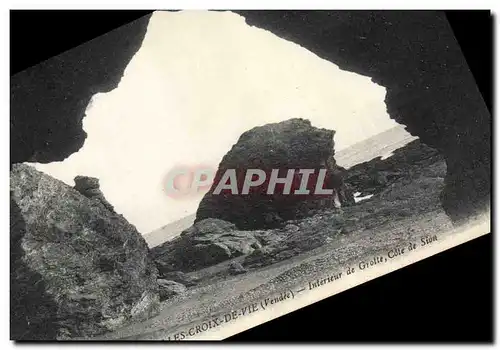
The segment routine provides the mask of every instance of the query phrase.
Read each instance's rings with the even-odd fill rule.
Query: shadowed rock
[[[373,195],[373,198],[339,210],[328,208],[315,211],[314,216],[286,221],[278,228],[255,230],[238,230],[234,224],[218,219],[205,219],[198,222],[183,232],[182,236],[152,249],[152,253],[160,270],[168,272],[180,269],[191,271],[213,265],[242,256],[242,270],[238,262],[232,262],[227,271],[231,274],[244,273],[245,269],[267,266],[296,256],[330,243],[341,242],[343,236],[373,231],[388,221],[397,226],[397,221],[412,218],[417,222],[422,215],[439,209],[439,192],[443,187],[446,166],[442,155],[437,151],[416,140],[395,151],[393,155],[386,159],[377,158],[343,170],[346,183],[359,192]],[[384,173],[384,181],[378,181],[376,174]]]
[[[26,233],[26,226],[20,210],[16,203],[11,196],[10,203],[10,339],[21,340],[40,340],[55,339],[57,335],[58,325],[58,310],[57,305],[52,295],[48,294],[47,287],[42,275],[32,268],[26,262],[26,254],[22,247],[22,240]]]
[[[373,159],[356,165],[343,172],[344,181],[350,185],[355,192],[360,192],[362,196],[370,194],[377,194],[383,191],[393,183],[401,179],[405,179],[409,181],[432,164],[444,160],[444,156],[435,149],[424,144],[419,140],[414,140],[403,147],[395,150],[389,158],[383,160],[379,157]]]
[[[35,301],[44,298],[49,300],[47,308],[40,304],[29,311],[30,315],[15,315],[19,318],[26,317],[30,320],[36,320],[35,326],[31,322],[25,323],[25,332],[30,333],[32,327],[39,327],[46,320],[52,332],[47,332],[45,339],[95,336],[156,314],[158,299],[157,271],[149,257],[147,245],[137,230],[122,217],[111,212],[99,201],[91,200],[65,184],[26,165],[13,165],[10,176],[11,198],[18,210],[16,217],[24,223],[24,230],[19,230],[17,225],[11,229],[11,237],[20,236],[16,239],[12,239],[19,253],[13,259],[14,269],[13,284],[20,290],[24,289],[27,295],[13,295],[14,300],[18,301],[22,298]],[[37,276],[36,280],[27,280],[28,274]],[[40,283],[36,288],[22,285]],[[19,307],[16,312],[24,312]]]
[[[107,209],[113,213],[116,213],[113,206],[107,201],[104,195],[100,189],[99,180],[98,178],[83,176],[76,176],[74,179],[75,184],[74,189],[76,190],[86,197],[90,199],[96,200],[103,204]]]
[[[173,240],[151,249],[151,253],[158,267],[164,276],[167,272],[173,272],[179,270],[187,272],[214,265],[232,258],[248,254],[261,247],[260,240],[255,236],[260,231],[238,231],[233,224],[217,219],[206,219],[196,223],[182,235]]]
[[[233,11],[244,16],[248,24],[269,30],[280,37],[293,42],[338,65],[342,69],[368,76],[387,89],[386,102],[391,118],[406,126],[408,131],[445,155],[447,164],[446,186],[442,196],[442,204],[448,215],[456,222],[489,206],[491,194],[491,115],[485,105],[445,16],[441,11],[239,11]],[[110,91],[117,85],[129,60],[141,45],[150,17],[146,16],[138,20],[18,74],[11,78],[11,163],[30,161],[43,163],[62,160],[80,148],[85,138],[81,122],[87,105],[93,93]]]
[[[117,87],[128,63],[141,46],[151,15],[147,15],[132,22],[16,74],[11,77],[10,86],[10,99],[11,105],[10,124],[11,146],[11,163],[30,162],[48,163],[54,161],[61,161],[81,148],[87,135],[82,128],[82,121],[88,104],[94,94],[108,92]]]

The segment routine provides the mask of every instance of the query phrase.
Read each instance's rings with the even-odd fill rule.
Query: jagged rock
[[[418,142],[414,142],[396,151],[393,156],[384,160],[378,158],[372,161],[354,167],[354,174],[358,176],[372,169],[379,169],[383,172],[395,167],[395,171],[384,186],[380,182],[376,193],[371,201],[362,201],[353,206],[344,208],[342,212],[325,209],[310,217],[286,222],[282,228],[267,230],[261,233],[253,233],[262,243],[263,247],[244,257],[241,264],[246,268],[256,268],[270,265],[294,257],[303,253],[330,243],[342,244],[345,235],[352,235],[363,232],[369,237],[369,232],[383,224],[389,222],[393,225],[397,225],[397,220],[405,220],[409,217],[418,217],[422,214],[438,208],[439,204],[438,194],[443,186],[446,167],[444,160],[437,152]],[[374,184],[361,182],[356,183],[360,192]],[[349,174],[352,168],[347,171],[346,181],[349,181]],[[412,180],[407,184],[406,179]]]
[[[321,246],[327,243],[328,239],[339,234],[345,222],[343,216],[333,209],[303,219],[285,222],[281,228],[247,231],[231,229],[234,225],[218,219],[208,219],[195,223],[193,228],[188,229],[189,233],[152,249],[151,252],[163,276],[171,272],[181,270],[188,272],[214,265],[241,256],[246,256],[243,261],[243,266],[254,267],[268,265],[291,257]]]
[[[35,270],[23,262],[24,251],[21,245],[22,240],[26,233],[26,225],[24,221],[19,208],[15,201],[11,197],[10,202],[10,319],[10,338],[18,340],[34,340],[55,339],[57,335],[59,327],[58,322],[58,307],[52,296],[47,294],[46,289],[46,285],[41,275]]]
[[[186,292],[187,288],[182,284],[174,281],[162,279],[158,279],[160,301],[163,301],[172,297],[183,293]]]
[[[71,187],[26,165],[18,164],[12,166],[10,177],[11,200],[15,209],[11,216],[11,223],[15,223],[11,235],[15,253],[12,258],[12,284],[14,290],[23,291],[26,295],[13,295],[18,321],[23,318],[27,321],[16,324],[17,339],[29,340],[33,337],[41,339],[89,337],[107,332],[153,315],[158,311],[158,299],[157,270],[149,257],[146,243],[137,230],[120,215],[113,214],[103,205],[82,195]],[[33,332],[33,327],[40,327],[45,321],[50,327],[45,335],[40,332]],[[36,304],[23,309],[18,303],[24,299]],[[45,303],[46,308],[38,303]]]
[[[262,249],[256,250],[251,254],[246,257],[243,261],[243,267],[256,268],[273,264],[288,257],[278,256],[279,252],[279,249],[274,249],[270,247],[265,247]]]
[[[297,44],[348,71],[371,77],[374,82],[387,90],[385,101],[391,118],[404,125],[411,134],[420,137],[423,142],[438,149],[445,155],[447,166],[446,185],[441,199],[444,208],[453,221],[460,221],[489,207],[491,194],[491,114],[480,93],[443,11],[315,11],[274,11],[238,10],[232,11],[244,16],[248,24],[268,30]],[[45,163],[62,160],[78,150],[83,144],[86,134],[82,129],[82,119],[89,100],[96,91],[107,92],[116,87],[128,62],[141,45],[151,15],[140,19],[11,77],[11,158],[11,163],[30,161]],[[408,51],[425,53],[425,60],[421,54],[408,55]],[[369,33],[365,32],[367,22],[371,23]]]
[[[187,272],[219,263],[238,256],[248,254],[261,247],[260,239],[255,236],[256,232],[235,230],[235,225],[218,219],[206,219],[196,223],[182,235],[173,240],[153,248],[151,252],[157,264],[160,268],[163,274],[170,272],[181,270]]]
[[[320,169],[327,169],[327,174],[323,188],[333,188],[342,193],[340,200],[345,203],[349,202],[338,167],[334,158],[334,137],[335,131],[317,128],[311,125],[309,120],[296,118],[278,123],[272,123],[257,127],[243,133],[229,152],[223,157],[211,188],[202,200],[197,211],[196,222],[209,218],[217,218],[233,223],[242,230],[280,227],[283,222],[301,216],[307,216],[311,208],[329,207],[334,205],[332,196],[314,194],[316,182]],[[238,182],[238,191],[242,190],[244,178],[248,169],[259,169],[268,174],[263,184],[250,190],[248,195],[236,195],[224,190],[219,194],[213,194],[227,169],[235,169]],[[277,186],[273,194],[266,194],[272,169],[280,169],[279,177],[285,177],[289,169],[296,169],[291,192],[300,187],[301,176],[298,172],[299,169],[314,169],[316,173],[309,177],[308,189],[312,192],[308,195],[295,195],[283,194],[283,186]]]
[[[229,259],[233,256],[232,255],[230,249],[224,244],[217,242],[209,242],[201,244],[196,244],[193,246],[193,250],[195,253],[195,258],[199,259],[203,264],[205,266],[210,266]]]
[[[159,278],[169,280],[180,283],[186,286],[187,287],[191,287],[197,284],[198,280],[197,279],[192,277],[187,274],[180,271],[172,271],[174,272],[164,271],[162,268],[162,264],[157,264],[159,272]]]
[[[409,182],[432,165],[443,161],[444,157],[435,149],[428,146],[422,143],[418,140],[414,140],[403,147],[394,151],[392,156],[386,159],[382,159],[378,157],[366,162],[361,163],[354,166],[344,172],[344,180],[351,187],[354,192],[360,192],[362,196],[369,194],[377,194],[383,191],[389,186],[395,182],[400,180]]]
[[[197,222],[196,224],[185,230],[180,235],[196,235],[201,236],[199,235],[218,234],[223,234],[229,231],[235,230],[236,226],[229,222],[218,219],[210,218]]]
[[[232,262],[230,265],[228,270],[231,275],[237,275],[246,273],[247,271],[240,263],[236,262]]]
[[[113,206],[107,201],[104,195],[100,189],[99,180],[98,178],[83,176],[76,176],[74,179],[75,184],[74,189],[76,190],[89,199],[93,199],[98,201],[106,207],[110,211],[113,213],[116,213]]]
[[[283,228],[267,230],[256,234],[263,242],[263,246],[259,249],[255,250],[244,258],[242,264],[243,266],[252,268],[270,265],[277,262],[291,258],[305,252],[319,247],[331,241],[331,238],[338,236],[345,225],[345,221],[341,214],[332,211],[322,213],[300,220],[296,220],[292,223],[288,222]]]

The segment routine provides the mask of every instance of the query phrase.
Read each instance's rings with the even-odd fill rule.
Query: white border
[[[340,9],[485,9],[490,9],[494,11],[496,18],[500,1],[470,0],[439,1],[428,0],[412,1],[408,0],[404,1],[351,0],[339,2],[311,0],[307,1],[290,0],[286,1],[250,0],[245,2],[234,0],[217,1],[189,0],[182,1],[154,0],[135,1],[119,0],[98,0],[76,1],[62,0],[42,2],[42,1],[9,0],[2,3],[1,17],[2,21],[1,41],[4,53],[9,52],[9,9]],[[9,114],[9,56],[5,54],[1,56],[2,72],[5,76],[1,88],[4,127],[0,127],[1,157],[1,162],[5,167],[5,171],[0,172],[1,183],[5,188],[0,214],[2,225],[4,229],[3,236],[4,241],[2,259],[2,280],[5,286],[1,290],[0,302],[2,307],[1,338],[7,349],[15,346],[13,342],[9,341],[9,291],[7,287],[9,272],[9,219],[8,215],[9,207],[7,200],[7,190],[9,183],[7,168],[10,147],[8,118]],[[498,266],[498,259],[495,258],[495,291]],[[498,47],[498,38],[497,25],[495,25],[495,47]],[[144,347],[148,344],[136,344],[132,343],[124,346]],[[498,334],[499,322],[495,321],[495,333]],[[195,345],[184,344],[182,348],[190,348]],[[498,69],[495,69],[495,83],[498,77]],[[493,214],[494,220],[498,219],[496,209]],[[495,240],[495,251],[498,250],[498,240]],[[100,348],[107,346],[99,344],[92,347]],[[343,348],[347,345],[336,345],[337,349]],[[24,348],[30,348],[37,345],[24,345]],[[495,102],[499,93],[495,88]],[[36,28],[30,28],[27,23],[27,30],[36,30]],[[495,154],[498,155],[498,150],[495,142]],[[495,48],[495,58],[498,58],[498,53]],[[497,133],[498,121],[495,126],[495,133]],[[498,311],[498,302],[495,302],[496,311]],[[56,348],[56,344],[45,347]],[[433,348],[433,346],[425,346],[425,348]],[[173,343],[168,346],[178,346]],[[166,344],[157,344],[162,347]],[[495,156],[494,163],[498,160]]]

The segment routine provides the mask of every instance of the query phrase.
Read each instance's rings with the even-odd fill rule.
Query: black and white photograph
[[[492,126],[491,115],[443,10],[197,10],[157,10],[10,76],[10,339],[18,341],[152,341],[221,340],[490,233]]]

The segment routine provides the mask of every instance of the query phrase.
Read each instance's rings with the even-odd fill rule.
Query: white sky
[[[180,12],[154,12],[142,47],[130,62],[118,87],[109,93],[96,95],[87,110],[82,126],[88,135],[83,147],[64,161],[47,164],[34,164],[38,169],[73,186],[76,174],[99,177],[102,191],[118,212],[122,214],[144,234],[195,212],[203,194],[191,199],[173,199],[164,194],[162,182],[169,171],[178,164],[194,165],[207,164],[215,167],[243,132],[255,126],[297,117],[309,118],[314,126],[335,129],[336,151],[398,125],[387,116],[384,101],[385,89],[371,82],[369,78],[341,70],[335,65],[293,43],[284,40],[267,31],[246,25],[243,17],[230,12],[184,11]]]

